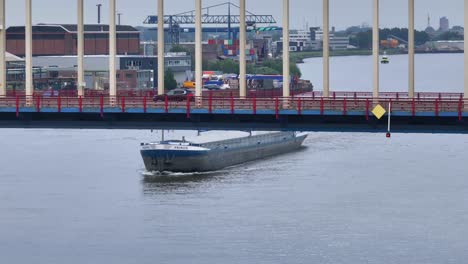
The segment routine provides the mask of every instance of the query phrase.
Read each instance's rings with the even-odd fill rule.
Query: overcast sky
[[[463,24],[463,0],[416,0],[416,29],[424,29],[427,25],[427,15],[431,15],[431,25],[437,29],[439,24],[439,18],[446,15],[450,21],[450,26]],[[372,0],[330,0],[331,25],[340,30],[352,25],[372,24]],[[76,0],[33,0],[33,23],[76,23]],[[290,0],[291,10],[291,28],[304,28],[307,22],[309,26],[322,26],[322,0]],[[157,0],[117,0],[117,6],[118,12],[122,13],[122,24],[129,24],[135,26],[141,25],[147,15],[156,14],[157,10]],[[407,15],[408,11],[407,6],[408,0],[381,0],[381,27],[406,27],[408,22]],[[247,10],[256,14],[272,14],[277,21],[281,24],[282,0],[247,0]],[[7,25],[24,25],[24,0],[7,0]],[[97,11],[96,4],[103,4],[102,23],[106,23],[108,19],[108,0],[85,0],[85,23],[97,23]],[[193,10],[195,5],[195,0],[165,0],[165,14],[173,14]],[[226,0],[203,0],[203,7],[223,3]],[[210,9],[210,14],[219,14],[226,13],[227,9]],[[233,0],[232,3],[238,4],[238,0]]]

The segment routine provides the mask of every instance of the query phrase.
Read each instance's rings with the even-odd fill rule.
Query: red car
[[[188,97],[189,97],[191,101],[194,101],[194,94],[192,90],[188,89],[174,89],[162,95],[157,95],[153,97],[153,101],[157,102],[158,101],[165,101],[166,95],[168,99],[168,101],[186,101]]]

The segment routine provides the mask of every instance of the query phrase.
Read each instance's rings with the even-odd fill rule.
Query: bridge
[[[306,94],[294,94],[290,88],[289,52],[283,53],[283,86],[281,95],[259,97],[250,95],[247,89],[246,54],[242,51],[239,56],[239,89],[229,94],[219,95],[202,91],[202,0],[195,0],[194,22],[196,35],[195,48],[195,96],[176,102],[166,99],[162,102],[152,102],[153,94],[126,94],[116,88],[116,0],[109,0],[110,25],[109,44],[109,91],[104,94],[87,94],[84,88],[84,47],[83,0],[77,0],[78,29],[77,38],[78,47],[77,76],[78,89],[74,95],[45,96],[34,90],[32,64],[32,0],[26,0],[25,16],[26,20],[26,47],[25,94],[8,94],[6,88],[5,45],[5,0],[0,0],[0,127],[107,128],[146,128],[215,129],[253,129],[327,131],[387,131],[387,121],[374,118],[370,111],[379,104],[392,114],[392,130],[402,132],[467,133],[468,95],[468,53],[464,54],[465,62],[464,76],[465,80],[464,93],[456,94],[434,93],[419,93],[415,90],[414,75],[415,66],[414,61],[414,0],[408,0],[409,33],[408,38],[408,91],[404,93],[380,93],[379,88],[379,0],[373,0],[373,79],[372,92],[365,93],[351,92],[342,93],[330,90],[329,73],[329,49],[323,49],[323,92]],[[240,10],[239,21],[240,50],[246,50],[246,0],[240,0]],[[323,0],[323,47],[329,47],[329,0]],[[283,39],[289,40],[289,0],[283,0]],[[164,60],[158,60],[158,85],[157,94],[164,95]],[[164,19],[158,19],[158,40],[164,42]],[[164,17],[164,0],[158,0],[157,17]],[[468,36],[468,0],[465,0],[465,32]],[[164,57],[164,45],[158,45],[158,57]],[[283,51],[289,51],[289,41],[283,41]],[[468,40],[464,48],[468,50]]]
[[[372,113],[373,105],[379,103],[387,112],[391,106],[392,132],[468,133],[468,113],[464,109],[468,102],[461,94],[418,93],[415,98],[409,98],[407,93],[383,93],[380,98],[373,98],[372,93],[336,92],[329,98],[325,98],[321,92],[303,93],[286,98],[282,97],[262,97],[250,96],[246,98],[240,98],[228,93],[221,94],[210,92],[199,98],[190,96],[180,100],[171,100],[166,96],[164,100],[155,102],[153,92],[121,92],[115,100],[105,94],[95,94],[82,97],[56,95],[52,96],[36,95],[30,98],[18,95],[0,99],[0,128],[91,128],[154,129],[162,128],[187,129],[219,129],[230,130],[234,129],[261,130],[339,131],[354,132],[387,132],[387,119],[378,120]]]

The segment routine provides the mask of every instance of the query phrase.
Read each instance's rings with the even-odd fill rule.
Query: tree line
[[[361,49],[372,49],[372,29],[366,30],[368,31],[359,32],[354,35],[350,37],[350,44],[357,47]],[[403,40],[408,41],[408,28],[385,28],[379,30],[379,40],[385,40],[389,38],[395,38]],[[416,45],[421,45],[432,39],[427,32],[415,30],[415,41]]]
[[[248,63],[246,67],[249,74],[265,74],[272,75],[276,74],[281,75],[283,70],[282,60],[274,59],[270,59],[254,64]],[[221,71],[225,73],[230,73],[239,74],[239,62],[229,59],[221,60],[213,61],[203,60],[202,66],[203,70],[212,71]],[[188,54],[192,54],[192,71],[195,65],[194,57],[191,51],[186,48],[179,45],[174,45],[170,50],[170,52],[187,52]],[[302,74],[296,63],[292,62],[291,61],[290,68],[291,75],[301,77]]]
[[[282,60],[274,59],[269,59],[262,62],[258,64],[247,64],[246,69],[248,74],[258,74],[277,75],[281,75],[283,72],[283,65]],[[221,71],[225,73],[230,73],[239,74],[239,63],[236,61],[227,59],[227,60],[210,61],[204,60],[203,63],[203,69],[210,71]],[[296,63],[292,62],[290,64],[290,70],[291,76],[297,76],[301,78],[302,74]]]
[[[441,33],[431,37],[427,32],[415,30],[415,45],[421,45],[432,40],[436,41],[441,40],[463,40],[464,36],[458,32],[453,31],[449,31]],[[369,30],[358,32],[350,37],[350,44],[355,46],[361,49],[372,49],[372,31],[370,28]],[[379,40],[385,40],[389,38],[396,38],[401,40],[408,41],[408,28],[385,28],[379,30]]]

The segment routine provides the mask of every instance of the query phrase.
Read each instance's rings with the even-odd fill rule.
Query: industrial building
[[[297,52],[311,50],[321,50],[323,47],[323,30],[317,27],[312,27],[308,30],[290,30],[290,34],[289,49],[290,52]],[[331,50],[345,50],[351,47],[350,46],[349,37],[339,37],[335,36],[335,30],[333,27],[332,30],[329,34],[330,36],[329,42],[329,46]],[[282,52],[283,43],[282,40],[276,42],[273,46],[273,53],[278,54]]]
[[[116,60],[117,80],[119,89],[151,89],[157,86],[157,56],[125,55],[118,55]],[[33,66],[37,71],[44,72],[53,72],[54,74],[48,77],[55,79],[76,79],[77,56],[39,56],[34,58],[33,62]],[[106,89],[108,85],[109,59],[108,55],[88,55],[84,57],[85,77],[85,89]],[[185,53],[165,53],[165,68],[172,71],[177,82],[182,83],[186,80],[187,72],[191,71],[191,57]]]
[[[39,56],[33,58],[33,70],[34,88],[38,90],[45,90],[49,89],[58,90],[75,90],[77,77],[77,56]],[[154,89],[157,84],[157,56],[125,55],[118,55],[116,65],[116,76],[118,89]],[[85,89],[96,89],[100,90],[109,88],[109,59],[108,55],[87,55],[84,59],[85,69]],[[177,82],[181,85],[191,74],[191,57],[185,53],[165,53],[165,68],[172,71]],[[8,90],[24,90],[25,64],[25,60],[9,53],[7,53],[7,84]]]
[[[459,51],[464,51],[464,41],[462,40],[445,40],[443,41],[430,41],[424,44],[423,47],[427,51],[445,51],[449,52],[450,51],[454,52]]]
[[[77,55],[77,25],[67,24],[38,24],[33,27],[33,56],[64,56]],[[85,25],[84,46],[86,55],[100,55],[109,54],[109,25]],[[117,25],[117,54],[125,55],[138,55],[140,52],[140,32],[135,28],[131,26],[121,25]],[[6,32],[7,44],[7,51],[17,56],[21,57],[25,56],[25,26],[13,26],[8,28]]]

